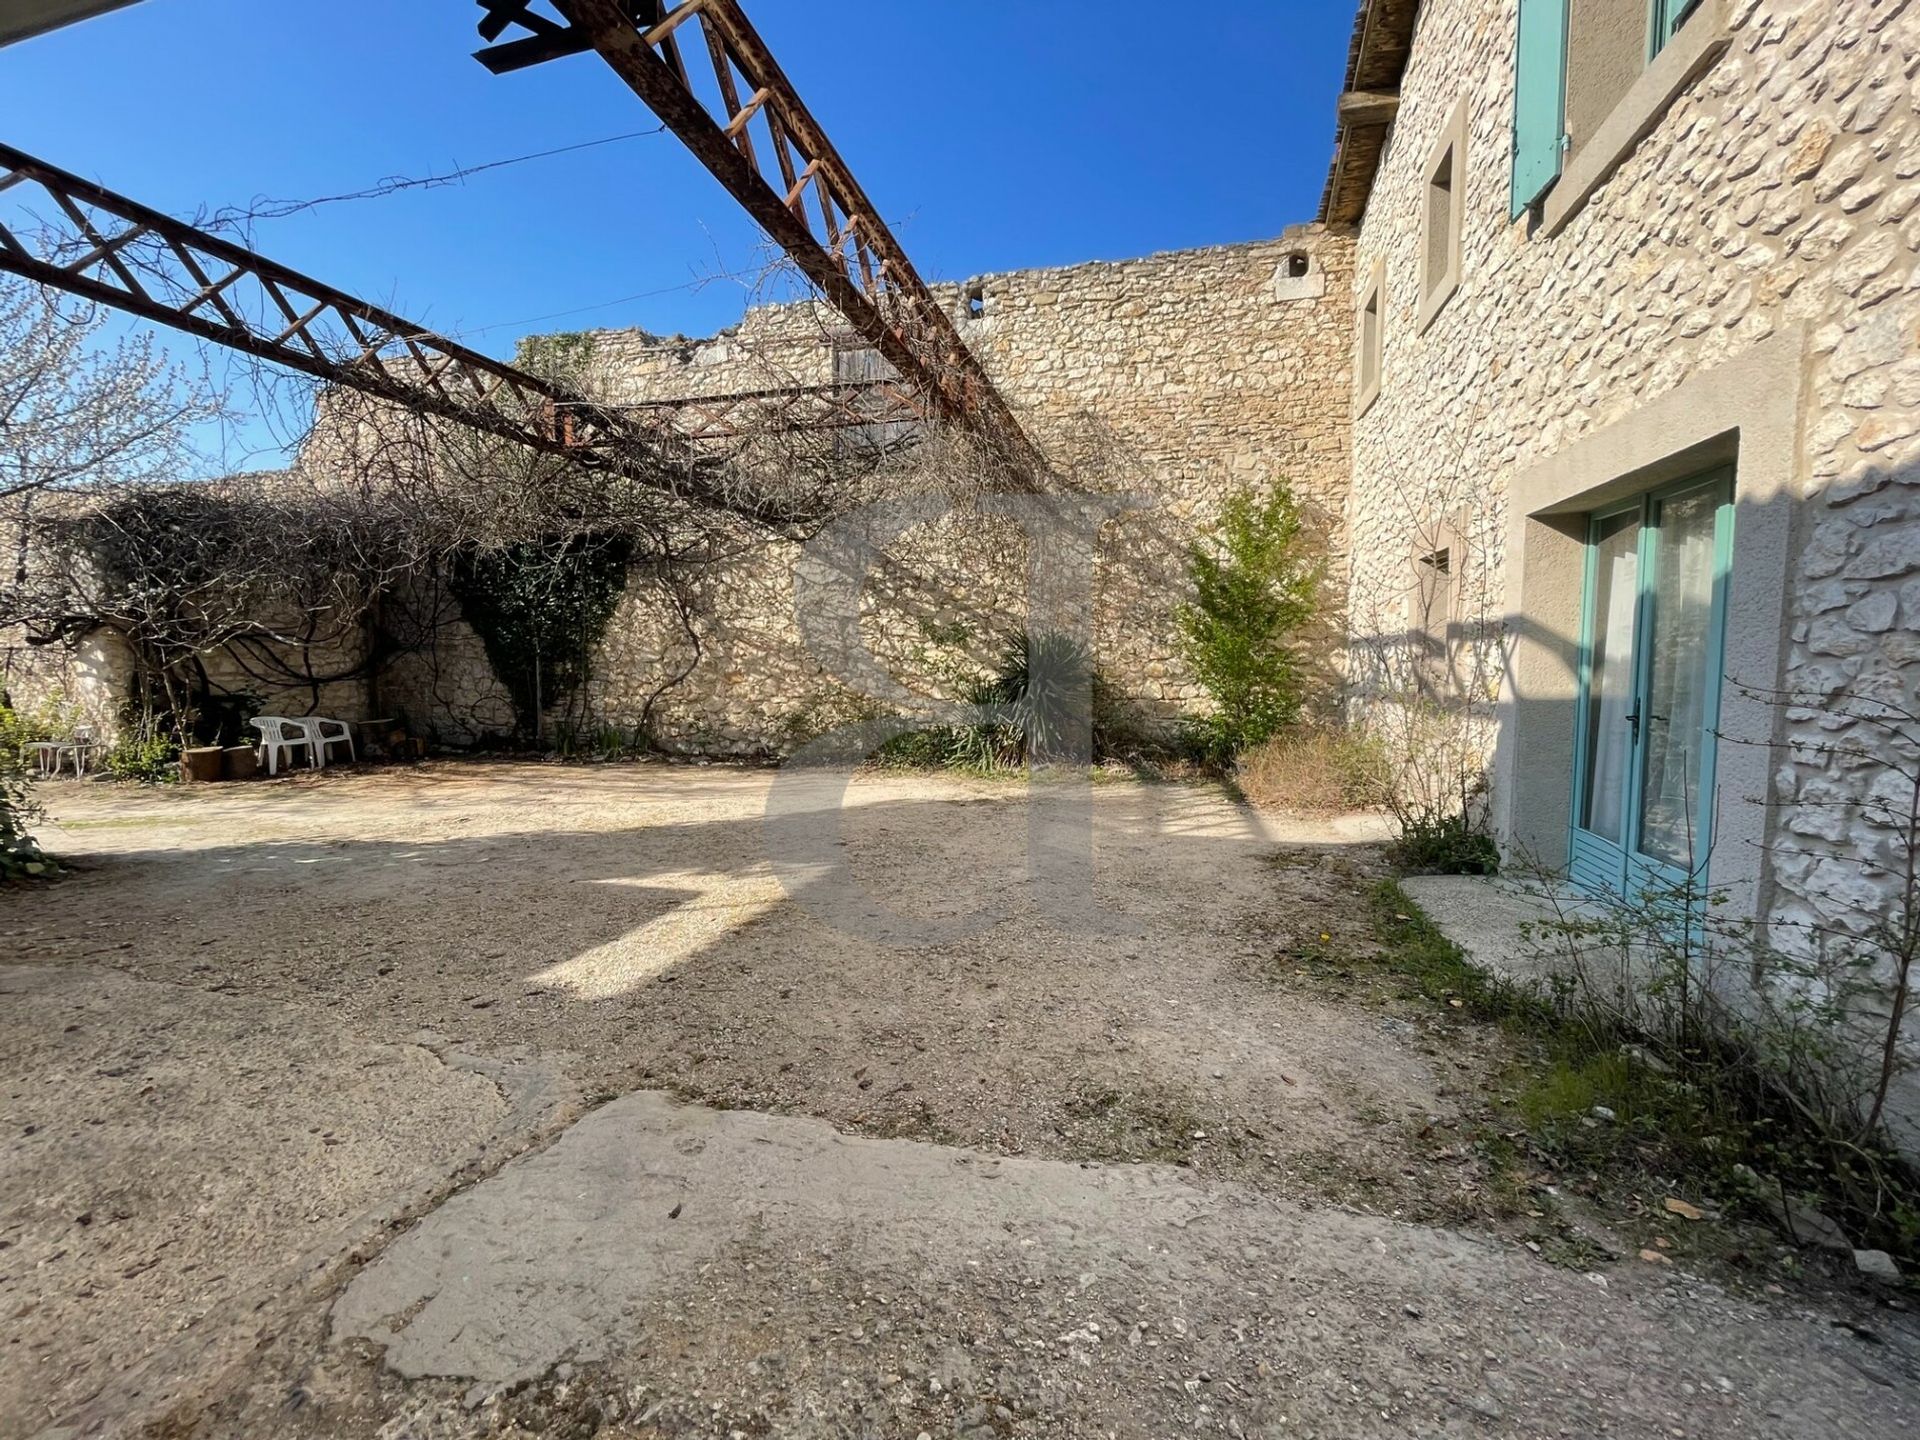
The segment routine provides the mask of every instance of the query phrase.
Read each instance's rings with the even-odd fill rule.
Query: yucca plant
[[[1090,760],[1090,739],[1076,743],[1076,736],[1090,736],[1099,680],[1088,647],[1068,634],[1049,631],[1036,636],[1021,630],[1007,635],[996,674],[983,691],[982,703],[998,704],[1009,708],[1022,753],[1041,764]]]

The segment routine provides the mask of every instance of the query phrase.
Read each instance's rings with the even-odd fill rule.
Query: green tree
[[[1201,724],[1198,740],[1208,759],[1220,763],[1295,722],[1301,706],[1302,667],[1298,652],[1298,633],[1314,617],[1324,562],[1307,553],[1300,505],[1287,483],[1278,481],[1264,497],[1245,487],[1230,495],[1214,528],[1189,548],[1188,571],[1195,598],[1176,611],[1184,659],[1213,702],[1213,711]]]

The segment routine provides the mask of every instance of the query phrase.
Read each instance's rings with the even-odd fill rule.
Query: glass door
[[[1640,596],[1641,505],[1636,503],[1630,510],[1593,518],[1587,556],[1586,640],[1579,742],[1585,760],[1575,804],[1572,859],[1576,881],[1601,883],[1606,876],[1624,877],[1628,787],[1637,723],[1632,716],[1637,670],[1633,656]]]
[[[1590,522],[1581,653],[1570,870],[1576,883],[1618,891],[1682,885],[1704,872],[1710,846],[1715,736],[1718,719],[1727,572],[1731,545],[1731,476],[1719,471],[1652,494],[1625,508],[1597,513]]]

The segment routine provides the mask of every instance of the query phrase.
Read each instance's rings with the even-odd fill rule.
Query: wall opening
[[[1442,152],[1438,165],[1429,177],[1426,194],[1425,290],[1430,294],[1443,281],[1446,272],[1451,245],[1451,216],[1454,179],[1453,152],[1450,146]]]
[[[1357,389],[1356,414],[1363,414],[1378,395],[1381,385],[1384,314],[1384,265],[1376,264],[1374,275],[1360,303],[1356,327],[1357,356],[1355,369]]]
[[[1428,158],[1422,208],[1419,328],[1425,330],[1460,284],[1465,214],[1467,108],[1464,100],[1459,103]]]

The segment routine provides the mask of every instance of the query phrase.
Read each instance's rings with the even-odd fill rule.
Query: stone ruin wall
[[[1151,725],[1165,725],[1200,697],[1177,659],[1171,613],[1185,586],[1184,548],[1234,487],[1289,480],[1316,515],[1327,554],[1328,623],[1319,641],[1319,699],[1331,706],[1341,665],[1335,625],[1348,570],[1344,530],[1348,459],[1351,239],[1307,225],[1268,242],[985,277],[935,291],[1030,432],[1078,486],[1141,495],[1152,504],[1104,527],[1098,557],[1093,621],[1100,668]],[[593,723],[631,732],[660,682],[693,663],[691,674],[656,700],[651,737],[671,750],[716,754],[775,754],[867,709],[806,652],[793,612],[794,544],[755,539],[733,558],[694,577],[698,657],[652,579],[637,565],[596,664],[586,706]],[[1005,630],[1025,623],[1025,554],[1018,528],[971,513],[963,507],[893,544],[863,607],[864,638],[886,667],[917,693],[950,699],[956,673],[980,670]],[[611,403],[831,382],[833,340],[845,327],[827,306],[805,303],[751,309],[740,325],[707,340],[659,339],[637,331],[602,331],[560,340],[583,356],[597,387]],[[382,678],[380,704],[455,745],[510,729],[513,710],[471,629],[453,620],[430,651],[406,659]]]
[[[133,648],[117,629],[98,627],[71,644],[58,641],[38,643],[23,625],[0,626],[0,696],[24,713],[63,734],[76,725],[90,726],[98,742],[110,745],[127,730],[139,684],[139,666]],[[362,671],[363,650],[358,637],[324,636],[304,645],[255,638],[199,657],[211,692],[249,695],[258,704],[252,713],[296,716],[316,713],[355,719],[368,714],[369,689]],[[26,512],[16,509],[0,517],[0,550],[25,578],[58,561],[52,551],[23,541],[19,516]],[[269,617],[286,637],[300,634],[298,616]]]

